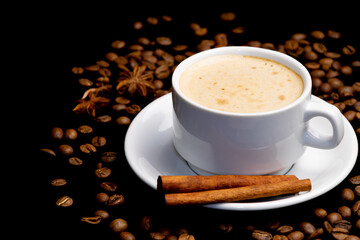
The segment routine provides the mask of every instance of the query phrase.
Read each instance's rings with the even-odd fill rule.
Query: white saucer
[[[157,186],[157,179],[159,175],[197,175],[182,158],[177,153],[172,142],[172,99],[170,93],[154,101],[144,108],[135,118],[130,125],[125,138],[125,151],[126,157],[131,167],[138,177],[155,190]],[[352,169],[356,161],[358,150],[358,144],[355,132],[344,116],[344,124],[345,132],[343,140],[336,148],[330,150],[326,150],[311,148],[307,148],[304,154],[293,166],[286,174],[291,174],[295,175],[300,179],[310,178],[312,183],[312,190],[308,192],[302,192],[298,194],[262,199],[255,201],[227,203],[219,203],[204,205],[206,207],[224,210],[234,210],[243,211],[273,209],[297,204],[312,199],[321,195],[332,189],[345,179]],[[332,133],[331,124],[323,118],[318,117],[310,120],[310,125],[314,126],[320,131],[324,133]],[[312,95],[312,101],[321,102],[322,100]]]

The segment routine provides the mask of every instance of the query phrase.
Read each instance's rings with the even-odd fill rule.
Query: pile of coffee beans
[[[183,32],[184,38],[176,38],[171,26],[178,24],[170,15],[152,16],[130,23],[133,32],[131,39],[114,39],[101,59],[95,59],[91,65],[78,64],[71,69],[72,75],[80,90],[78,99],[74,99],[74,105],[69,107],[75,114],[71,126],[54,126],[49,130],[51,140],[49,144],[40,149],[45,157],[56,159],[55,173],[49,184],[55,193],[54,204],[61,208],[83,208],[84,215],[79,220],[79,224],[104,225],[121,239],[176,239],[181,240],[218,238],[223,239],[290,240],[315,239],[359,240],[360,231],[360,172],[358,163],[343,183],[329,193],[332,200],[331,206],[321,207],[324,198],[310,202],[305,210],[296,210],[297,205],[290,209],[297,215],[283,213],[280,220],[271,212],[259,214],[255,213],[215,213],[206,208],[164,209],[153,190],[145,190],[149,196],[144,208],[154,208],[151,210],[139,208],[139,196],[134,196],[133,186],[145,187],[131,172],[124,158],[123,149],[117,148],[123,140],[127,128],[137,113],[153,100],[171,92],[171,75],[178,64],[188,57],[198,52],[217,47],[235,45],[244,45],[265,48],[279,51],[298,59],[310,72],[313,82],[313,94],[338,107],[360,137],[360,50],[341,33],[333,29],[311,29],[306,32],[294,32],[285,38],[275,42],[267,41],[259,41],[252,35],[252,31],[236,21],[236,13],[226,12],[217,16],[219,25],[214,26],[200,22],[188,22]],[[81,205],[85,200],[73,190],[67,191],[66,186],[79,187],[84,185],[75,183],[75,178],[80,175],[88,181],[87,204]],[[198,215],[189,217],[185,214],[194,212]]]

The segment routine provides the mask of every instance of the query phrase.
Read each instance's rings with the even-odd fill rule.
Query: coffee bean
[[[147,231],[151,231],[153,228],[153,218],[150,216],[143,216],[141,220],[140,226],[142,230]]]
[[[310,35],[314,38],[321,40],[325,38],[325,34],[321,31],[319,30],[315,30],[311,32]]]
[[[342,216],[337,212],[331,212],[333,213],[329,213],[327,216],[327,221],[328,221],[332,224],[333,224],[337,221],[342,220]]]
[[[358,186],[356,186],[354,190],[356,196],[360,196],[360,185]]]
[[[57,178],[59,179],[55,179],[51,181],[51,185],[54,186],[63,186],[67,184],[66,180],[61,178]]]
[[[124,231],[128,228],[128,225],[127,221],[121,218],[117,218],[112,221],[111,222],[109,226],[112,231],[116,233],[118,233]]]
[[[353,213],[356,215],[360,217],[360,200],[359,200],[356,202],[355,203],[352,208]]]
[[[101,167],[103,168],[99,168],[95,170],[95,175],[99,178],[106,178],[110,176],[111,174],[111,169],[107,167]]]
[[[252,238],[256,239],[257,240],[271,240],[272,238],[272,234],[268,232],[260,230],[254,230],[252,233]]]
[[[112,121],[112,117],[109,115],[102,115],[104,116],[99,116],[95,118],[94,117],[94,121],[102,123],[108,123]]]
[[[64,196],[60,198],[56,201],[56,205],[59,206],[64,207],[68,207],[72,205],[73,205],[73,199],[68,196]]]
[[[103,190],[112,192],[116,191],[118,187],[115,183],[111,182],[104,182],[100,184],[100,186]]]
[[[82,78],[78,79],[78,81],[80,85],[85,87],[89,87],[93,86],[94,83],[90,80],[86,78]]]
[[[341,228],[333,228],[333,231],[332,229],[331,235],[332,235],[334,239],[339,240],[343,240],[349,235],[349,231],[345,229]]]
[[[86,125],[83,125],[79,126],[77,130],[79,130],[77,131],[83,134],[89,134],[93,132],[93,130],[91,126]]]
[[[117,154],[116,152],[112,152],[108,151],[110,152],[105,152],[101,154],[101,160],[104,162],[109,163],[115,161],[117,158]]]
[[[97,152],[97,151],[96,147],[91,144],[87,143],[85,144],[80,145],[80,151],[86,154],[91,154]]]
[[[116,123],[119,125],[129,125],[131,121],[128,117],[124,116],[122,116],[116,119]]]
[[[70,157],[68,160],[68,161],[71,165],[78,166],[82,165],[83,163],[83,162],[80,158],[76,157]]]
[[[75,140],[78,136],[78,134],[76,130],[74,129],[66,129],[64,135],[65,138],[69,140]]]
[[[93,217],[83,217],[82,216],[81,221],[91,224],[98,224],[100,223],[102,218],[99,216],[95,216]]]
[[[84,72],[84,68],[80,67],[74,67],[70,70],[75,74],[82,74]]]
[[[287,235],[287,238],[290,240],[302,240],[304,238],[304,234],[300,231],[294,231]]]
[[[54,127],[53,129],[52,127],[51,133],[51,137],[54,139],[61,140],[63,137],[63,131],[62,129],[58,127]]]
[[[339,93],[341,97],[353,97],[354,95],[354,89],[350,86],[342,86],[344,87],[340,87],[338,90],[338,94]]]
[[[107,211],[103,210],[99,210],[95,211],[94,215],[102,217],[100,218],[102,219],[108,219],[110,215]]]
[[[293,227],[289,225],[282,225],[284,226],[279,226],[281,227],[277,228],[276,232],[280,234],[288,234],[293,231]]]
[[[327,215],[327,211],[325,209],[321,208],[315,208],[313,211],[314,215],[318,218],[322,219],[326,217]]]
[[[114,194],[110,196],[107,202],[107,205],[110,206],[118,206],[123,204],[125,199],[124,199],[123,195],[118,194]]]
[[[167,237],[163,234],[159,232],[152,232],[149,234],[150,238],[150,239],[155,240],[162,240],[166,238]]]
[[[309,235],[316,231],[316,229],[313,224],[312,224],[309,222],[304,222],[300,223],[300,230],[304,233]]]
[[[73,154],[74,150],[73,149],[70,145],[65,144],[61,144],[59,147],[59,152],[64,155],[68,156],[72,154]]]
[[[347,46],[343,47],[342,52],[346,55],[351,55],[355,54],[356,51],[354,47],[350,45],[345,45]]]
[[[353,235],[349,235],[343,240],[360,240],[360,237]]]
[[[119,236],[121,240],[134,240],[136,239],[134,235],[132,233],[125,231],[124,232],[120,232]]]
[[[192,235],[187,234],[189,233],[184,233],[180,235],[178,239],[179,240],[195,240],[195,237]]]
[[[338,208],[338,212],[341,214],[342,218],[347,218],[351,217],[352,211],[351,213],[351,209],[347,206],[342,206]]]
[[[341,37],[341,33],[333,30],[328,30],[327,32],[327,36],[334,39],[339,39]]]
[[[352,224],[349,221],[345,220],[340,220],[336,222],[335,222],[333,226],[335,228],[344,228],[342,229],[350,230],[352,228]]]
[[[41,148],[40,151],[44,152],[53,156],[54,157],[56,157],[56,154],[53,150],[45,148]]]
[[[336,90],[339,89],[339,88],[344,86],[344,83],[340,80],[337,78],[330,78],[329,77],[328,82],[331,86],[331,88]]]
[[[97,136],[93,137],[91,141],[92,145],[94,145],[96,147],[100,147],[106,145],[106,138],[101,136]]]
[[[232,12],[223,12],[225,13],[221,13],[220,18],[221,20],[226,21],[233,21],[235,19],[236,15]]]
[[[313,46],[313,48],[316,52],[321,53],[321,54],[326,52],[327,50],[326,46],[324,44],[320,43],[314,43]]]
[[[168,37],[164,37],[165,36],[161,37],[157,37],[156,40],[157,43],[163,46],[168,46],[172,44],[172,40]]]
[[[96,200],[100,203],[108,203],[106,202],[110,199],[109,198],[108,194],[104,193],[105,192],[101,192],[96,195]]]
[[[350,66],[346,65],[345,65],[341,67],[340,70],[342,74],[347,75],[351,75],[352,73],[352,68]]]

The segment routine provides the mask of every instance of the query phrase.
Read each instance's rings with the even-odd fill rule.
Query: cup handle
[[[330,149],[336,147],[341,141],[343,137],[344,133],[344,128],[343,117],[339,109],[332,105],[327,103],[319,103],[310,101],[307,105],[305,111],[304,117],[304,121],[306,122],[315,117],[324,117],[330,122],[332,126],[333,132],[332,136],[326,135],[321,133],[307,125],[304,132],[303,139],[304,145],[317,148],[326,149]]]

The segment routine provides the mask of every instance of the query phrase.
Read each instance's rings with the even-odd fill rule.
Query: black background
[[[232,4],[209,2],[196,5],[183,2],[151,3],[132,3],[102,4],[97,3],[46,5],[32,6],[21,14],[21,26],[14,42],[20,53],[13,62],[22,69],[15,73],[23,84],[21,88],[27,92],[22,101],[21,115],[26,117],[31,124],[26,131],[21,131],[22,138],[32,145],[37,138],[37,143],[30,152],[31,156],[21,159],[20,163],[27,169],[26,178],[21,184],[22,188],[26,192],[25,197],[28,201],[21,200],[15,209],[21,209],[18,213],[13,225],[18,228],[18,224],[28,227],[26,231],[14,231],[15,236],[22,235],[44,239],[117,239],[116,235],[110,232],[108,224],[90,225],[79,221],[84,216],[90,216],[98,207],[94,199],[98,182],[93,176],[84,177],[91,173],[86,170],[79,170],[53,164],[54,159],[37,151],[41,148],[58,145],[49,135],[52,127],[59,126],[63,128],[79,126],[79,119],[71,111],[83,92],[71,72],[71,68],[79,65],[84,66],[93,64],[111,49],[111,42],[118,39],[132,39],[134,31],[130,25],[135,21],[145,21],[146,17],[168,15],[174,18],[173,28],[166,33],[181,41],[190,42],[188,38],[189,24],[194,21],[207,26],[216,26],[219,22],[219,14],[228,11],[236,12],[238,25],[246,27],[248,36],[255,40],[274,42],[289,39],[292,33],[333,29],[341,32],[349,43],[360,47],[360,39],[358,35],[359,23],[355,7],[342,2],[328,3],[324,6],[316,6],[312,3],[240,3]],[[140,217],[147,214],[154,216],[160,223],[176,222],[190,227],[195,236],[203,237],[220,222],[256,223],[278,218],[285,224],[299,223],[301,219],[311,219],[311,209],[318,206],[326,206],[329,210],[333,206],[340,206],[339,192],[342,185],[319,198],[299,205],[278,210],[254,212],[221,212],[200,207],[178,208],[165,208],[156,201],[157,195],[136,177],[128,167],[124,156],[119,155],[122,160],[116,167],[119,177],[116,181],[124,183],[122,188],[128,205],[115,211],[115,215],[129,220],[129,231],[138,232]],[[66,175],[75,183],[60,190],[52,188],[49,183],[53,178]],[[55,205],[56,199],[68,193],[77,200],[71,208],[60,208]],[[121,153],[122,141],[126,128],[115,130],[111,146]],[[31,110],[31,116],[24,115],[25,110]],[[159,32],[147,33],[154,36]],[[138,239],[142,239],[142,235],[137,235]],[[103,129],[108,132],[113,130]]]

